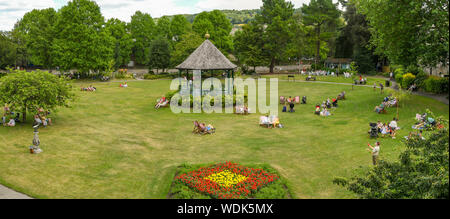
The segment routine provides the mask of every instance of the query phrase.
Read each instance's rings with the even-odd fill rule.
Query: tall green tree
[[[372,34],[371,43],[375,48],[376,54],[385,55],[391,61],[396,64],[407,66],[420,64],[426,66],[433,67],[438,63],[447,63],[449,58],[449,33],[448,29],[449,23],[449,4],[448,0],[436,0],[432,1],[416,0],[412,0],[407,2],[400,0],[383,1],[373,0],[356,0],[356,7],[365,15],[370,25]]]
[[[253,67],[253,71],[255,71],[257,66],[265,65],[268,63],[267,58],[267,54],[265,54],[263,50],[264,46],[264,41],[263,37],[264,31],[264,27],[255,22],[249,22],[251,23],[243,26],[242,30],[236,32],[234,36],[234,42],[235,54],[241,64]]]
[[[331,38],[336,35],[336,28],[339,21],[340,16],[340,12],[338,8],[338,3],[334,4],[331,0],[311,0],[308,5],[304,4],[301,9],[303,21],[305,25],[310,26],[314,28],[314,35],[311,35],[314,39],[316,46],[315,45],[316,50],[315,61],[316,64],[320,63],[321,58],[320,54],[321,44],[322,44]]]
[[[114,38],[104,28],[105,23],[104,18],[100,12],[100,8],[94,1],[86,0],[73,0],[60,9],[58,18],[55,27],[56,36],[54,41],[53,48],[55,56],[55,63],[64,70],[76,69],[82,72],[87,72],[91,71],[98,72],[107,69],[110,62],[113,58]]]
[[[158,37],[163,37],[170,41],[172,41],[173,35],[171,29],[171,22],[169,18],[170,17],[164,16],[157,20],[155,36]]]
[[[336,51],[335,56],[341,58],[352,58],[356,63],[360,72],[365,72],[374,71],[378,58],[369,48],[370,39],[371,35],[368,23],[364,15],[358,12],[354,2],[352,1],[341,1],[341,2],[345,8],[343,15],[346,25],[341,29],[340,34],[337,40]]]
[[[149,14],[138,11],[131,17],[131,21],[129,27],[132,37],[134,41],[133,52],[135,58],[136,64],[146,64],[148,57],[150,45],[152,41],[155,37],[155,28],[156,26],[152,17]]]
[[[127,24],[124,22],[114,18],[108,20],[105,26],[106,30],[114,39],[113,47],[114,53],[113,55],[114,59],[114,64],[115,69],[126,66],[130,62],[133,44],[133,41],[130,34],[127,29]]]
[[[16,50],[16,46],[13,42],[11,38],[11,33],[7,32],[0,31],[0,69],[4,69],[7,67],[11,67],[15,65]]]
[[[180,64],[204,42],[204,38],[200,37],[197,33],[191,32],[187,32],[187,33],[181,36],[181,41],[175,45],[175,48],[171,56],[171,66],[175,66]]]
[[[163,70],[167,69],[170,65],[170,51],[171,53],[170,44],[169,42],[165,37],[161,36],[151,42],[151,44],[149,58],[148,65],[151,69],[156,68],[158,73],[159,68]]]
[[[27,112],[37,112],[38,108],[55,111],[59,107],[65,107],[69,106],[69,103],[74,100],[75,95],[73,92],[72,85],[63,77],[59,77],[47,72],[38,70],[33,72],[20,71],[16,71],[0,79],[0,105],[8,104],[14,111],[22,112],[23,120],[25,123],[27,115]]]
[[[414,136],[405,142],[406,150],[400,154],[399,159],[393,162],[381,160],[378,165],[370,169],[362,176],[357,176],[350,179],[342,178],[335,178],[334,183],[338,184],[357,194],[360,198],[375,199],[449,199],[449,133],[448,127],[443,129],[435,131],[426,136],[425,140],[417,136]]]
[[[180,15],[175,15],[172,19],[170,25],[170,29],[173,36],[173,40],[176,42],[182,41],[181,36],[187,33],[192,30],[192,26],[185,17],[186,16]]]
[[[292,3],[284,0],[263,0],[263,5],[261,8],[261,13],[256,16],[256,22],[264,28],[264,32],[263,36],[264,44],[263,50],[269,61],[270,65],[270,72],[273,73],[274,67],[276,62],[281,60],[286,57],[285,53],[288,47],[292,40],[293,32],[290,30],[295,26],[295,22],[293,18],[294,10]]]
[[[210,39],[214,44],[219,49],[226,54],[232,51],[233,49],[232,39],[230,33],[232,29],[231,23],[224,13],[218,10],[216,10],[209,12],[202,12],[196,16],[192,25],[192,29],[201,37],[203,38],[207,32],[211,37]]]
[[[57,19],[57,15],[56,11],[52,8],[44,9],[41,10],[35,9],[25,14],[22,19],[18,23],[17,30],[24,39],[26,48],[30,58],[30,60],[34,65],[43,66],[51,70],[53,66],[54,68],[52,49],[53,42],[55,34],[54,26]]]

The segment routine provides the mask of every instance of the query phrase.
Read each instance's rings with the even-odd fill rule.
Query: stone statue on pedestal
[[[38,134],[39,133],[38,130],[40,125],[38,124],[34,126],[33,125],[34,131],[34,137],[32,143],[34,145],[30,146],[30,153],[35,154],[37,154],[43,152],[41,148],[39,147],[40,143],[39,137]]]

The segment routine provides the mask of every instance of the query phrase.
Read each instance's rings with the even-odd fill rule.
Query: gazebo
[[[179,70],[179,77],[182,77],[183,72],[185,72],[187,77],[189,77],[189,71],[201,71],[202,76],[205,72],[210,72],[213,77],[213,70],[222,70],[226,72],[228,78],[234,78],[234,70],[238,67],[227,59],[220,51],[214,44],[209,41],[209,34],[206,34],[206,39],[186,60],[175,68]]]

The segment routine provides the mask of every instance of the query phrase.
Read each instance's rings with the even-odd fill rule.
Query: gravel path
[[[32,199],[32,198],[28,196],[21,193],[19,193],[2,185],[0,185],[0,199]]]

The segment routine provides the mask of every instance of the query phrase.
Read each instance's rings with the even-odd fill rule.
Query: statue
[[[39,147],[40,143],[39,137],[38,134],[39,133],[38,131],[40,124],[36,124],[38,125],[33,126],[34,130],[34,137],[32,143],[34,145],[30,146],[30,153],[35,154],[37,154],[43,152],[43,150]]]

